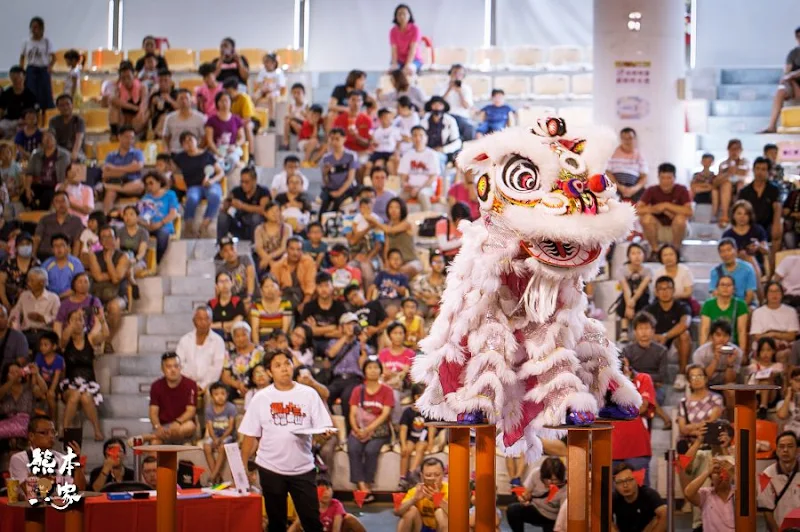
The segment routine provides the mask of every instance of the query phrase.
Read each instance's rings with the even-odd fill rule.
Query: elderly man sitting
[[[36,267],[30,270],[27,276],[27,283],[28,289],[21,293],[16,304],[11,311],[9,318],[12,324],[25,335],[29,346],[37,346],[40,333],[46,331],[52,331],[53,324],[60,305],[60,299],[58,295],[47,290],[48,276],[46,269]]]
[[[212,311],[210,307],[203,305],[195,308],[193,316],[194,329],[182,336],[177,345],[176,351],[182,363],[182,374],[196,382],[198,386],[198,393],[201,397],[208,389],[210,385],[219,380],[222,372],[226,351],[225,343],[222,337],[211,329],[212,317]]]

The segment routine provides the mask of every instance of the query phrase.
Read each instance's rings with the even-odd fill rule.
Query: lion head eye
[[[529,160],[515,154],[506,164],[503,170],[502,177],[504,185],[511,190],[524,193],[534,191],[539,188],[539,172],[538,167]]]

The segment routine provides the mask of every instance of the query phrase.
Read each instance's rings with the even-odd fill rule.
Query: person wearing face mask
[[[450,104],[440,96],[433,96],[425,105],[426,114],[419,124],[426,130],[428,138],[427,146],[438,152],[442,161],[442,171],[447,161],[453,159],[462,147],[462,142],[458,124],[455,119],[450,113]]]
[[[15,239],[15,254],[5,259],[0,265],[0,303],[11,309],[16,303],[19,295],[25,288],[27,275],[31,269],[40,266],[41,262],[33,255],[33,240],[30,234],[25,232],[20,232]]]

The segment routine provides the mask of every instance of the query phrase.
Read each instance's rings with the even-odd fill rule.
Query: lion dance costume
[[[419,343],[423,352],[414,359],[412,378],[428,386],[417,404],[422,413],[434,419],[468,423],[486,420],[499,426],[502,447],[509,455],[524,452],[531,462],[542,453],[541,437],[559,437],[564,433],[547,428],[564,424],[586,425],[598,418],[635,419],[641,399],[631,382],[621,373],[617,348],[606,338],[602,324],[586,317],[587,299],[583,292],[584,281],[594,278],[608,245],[627,236],[635,218],[633,206],[617,201],[616,187],[603,173],[616,139],[608,130],[569,131],[561,118],[540,119],[534,128],[510,128],[468,144],[457,159],[461,169],[473,173],[481,208],[481,219],[461,224],[463,246],[451,265],[439,313],[427,337]]]

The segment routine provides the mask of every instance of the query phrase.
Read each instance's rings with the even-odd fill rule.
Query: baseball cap
[[[359,322],[359,320],[358,316],[354,313],[350,312],[346,312],[340,317],[339,321],[339,324],[342,325],[353,322]]]

